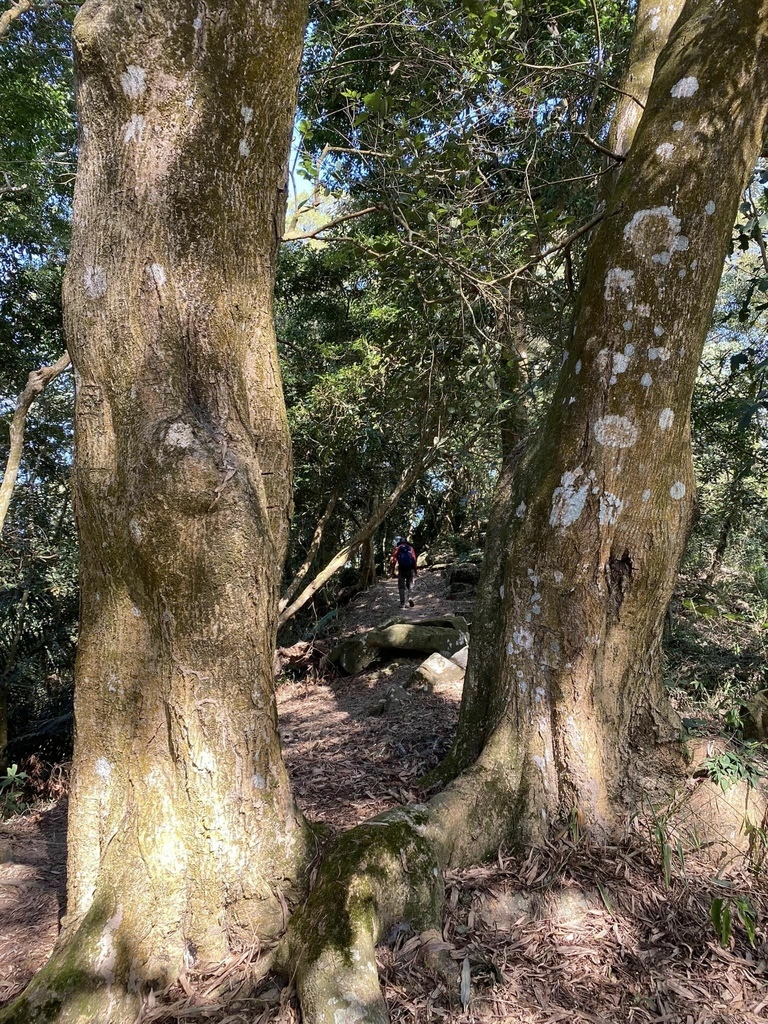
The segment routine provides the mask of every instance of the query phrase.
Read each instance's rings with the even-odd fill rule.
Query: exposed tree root
[[[70,934],[63,933],[48,963],[35,976],[23,994],[0,1012],[0,1024],[92,1024],[97,1021],[107,1024],[133,1024],[140,1007],[140,996],[138,990],[131,992],[122,984],[115,984],[115,964],[127,951],[119,948],[114,937],[120,922],[119,915],[111,915],[97,902],[78,928]]]
[[[443,870],[482,860],[512,834],[516,817],[514,811],[520,792],[521,772],[479,763],[426,804],[391,810],[340,836],[329,847],[306,905],[290,920],[289,947],[305,1024],[385,1024],[389,1019],[378,981],[374,947],[396,926],[406,925],[417,933],[441,928],[444,896]]]

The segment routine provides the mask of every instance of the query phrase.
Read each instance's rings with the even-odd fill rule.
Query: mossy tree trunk
[[[458,734],[446,773],[457,777],[426,806],[394,810],[332,843],[314,890],[290,931],[305,1022],[330,1024],[341,1019],[380,1024],[388,1018],[375,982],[374,944],[399,920],[425,930],[440,923],[441,869],[486,857],[511,835],[534,840],[546,834],[552,822],[575,814],[581,823],[606,832],[615,824],[639,752],[677,741],[677,728],[659,676],[661,626],[689,528],[694,489],[690,442],[690,399],[742,188],[760,150],[768,107],[768,1],[688,0],[657,62],[647,106],[610,199],[606,217],[591,243],[570,346],[548,416],[536,437],[504,467],[493,512]]]
[[[282,232],[286,170],[305,17],[304,0],[263,3],[88,0],[77,15],[74,34],[81,134],[72,249],[64,290],[68,344],[76,374],[76,504],[81,546],[81,628],[76,674],[76,741],[70,814],[67,917],[53,959],[2,1020],[131,1021],[141,992],[176,978],[182,970],[220,962],[239,939],[266,941],[281,930],[305,860],[307,830],[294,804],[279,747],[272,675],[279,578],[286,546],[291,486],[291,455],[272,320],[275,257]]]

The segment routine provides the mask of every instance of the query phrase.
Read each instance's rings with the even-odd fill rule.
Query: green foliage
[[[4,818],[11,817],[23,812],[27,807],[24,797],[24,789],[28,776],[25,772],[19,771],[18,764],[13,764],[8,769],[6,773],[0,776],[0,814]]]
[[[755,750],[756,744],[744,744],[741,749],[727,750],[720,754],[709,757],[702,764],[702,768],[711,780],[719,785],[724,792],[737,783],[744,781],[751,786],[757,785],[760,778],[765,775],[765,771],[755,760]]]
[[[732,926],[734,914],[743,927],[752,948],[756,946],[756,934],[757,916],[754,906],[747,897],[718,897],[711,900],[710,915],[718,940],[723,947],[729,947],[732,935]]]
[[[0,416],[7,423],[30,371],[57,359],[64,349],[60,294],[64,263],[68,249],[76,139],[70,35],[76,4],[66,2],[42,6],[18,18],[0,44],[0,127],[3,143],[0,159]],[[11,752],[18,757],[42,748],[50,759],[66,756],[71,738],[71,693],[78,611],[77,552],[69,487],[72,452],[73,387],[70,374],[53,383],[33,406],[26,425],[24,454],[16,489],[0,543],[0,685],[9,692]],[[7,458],[7,431],[0,430],[0,461]],[[50,729],[50,722],[59,721],[61,728]]]

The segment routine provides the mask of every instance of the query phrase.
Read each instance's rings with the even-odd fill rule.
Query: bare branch
[[[619,163],[626,161],[626,156],[618,154],[614,152],[594,139],[588,133],[583,133],[581,136],[587,144],[599,153]]]
[[[316,228],[306,232],[300,233],[287,233],[283,235],[282,242],[289,242],[312,239],[317,237],[324,232],[349,221],[360,218],[376,211],[378,206],[372,206],[361,210],[352,212],[341,216]]]
[[[333,512],[339,497],[338,491],[334,491],[331,496],[324,512],[317,524],[305,560],[295,575],[279,602],[279,612],[281,613],[288,605],[309,571],[318,552],[325,528]]]
[[[27,385],[19,397],[10,426],[9,452],[4,475],[0,487],[0,535],[3,528],[17,477],[22,455],[25,423],[27,414],[31,406],[48,384],[54,380],[70,366],[70,358],[68,353],[64,353],[55,364],[43,366],[29,374]]]
[[[13,23],[23,14],[31,10],[35,5],[35,0],[17,0],[0,15],[0,40],[5,36]]]
[[[556,253],[568,248],[576,240],[586,234],[599,224],[605,217],[605,211],[600,211],[564,239],[548,247],[537,256],[520,267],[506,275],[485,283],[488,288],[516,279],[543,260]]]

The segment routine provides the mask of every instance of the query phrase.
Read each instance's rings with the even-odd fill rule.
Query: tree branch
[[[369,538],[386,518],[400,499],[418,479],[436,455],[440,445],[439,441],[430,448],[421,454],[402,475],[397,485],[387,498],[375,510],[369,519],[344,547],[342,547],[323,569],[301,593],[295,601],[281,612],[277,625],[282,626],[292,618],[338,570],[342,568],[359,547]]]
[[[567,248],[576,240],[586,234],[599,224],[605,217],[605,211],[595,214],[592,218],[561,241],[548,247],[536,257],[510,273],[485,283],[488,286],[493,286],[513,280],[521,276],[527,271],[548,257]]]
[[[342,215],[337,218],[309,231],[301,233],[287,233],[283,235],[282,242],[289,242],[312,239],[318,236],[322,233],[351,220],[360,218],[376,211],[378,206],[372,206],[361,210]]]
[[[17,0],[13,4],[0,15],[0,40],[5,36],[13,23],[23,14],[31,10],[35,5],[35,0]]]
[[[620,155],[614,152],[594,139],[587,133],[580,135],[589,146],[599,153],[619,163],[623,163],[626,159],[626,156]]]
[[[325,528],[333,512],[339,497],[339,491],[334,491],[331,495],[325,510],[317,524],[305,560],[295,575],[279,602],[279,611],[281,614],[288,605],[309,571],[316,556],[321,543]]]
[[[3,528],[17,477],[22,455],[25,423],[27,414],[31,406],[48,384],[59,376],[70,366],[70,355],[65,352],[55,364],[43,366],[29,374],[27,385],[19,397],[10,426],[9,452],[4,475],[0,487],[0,535]]]

